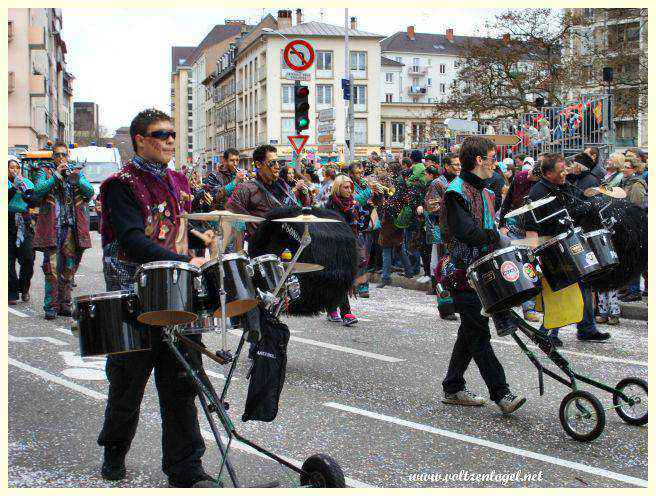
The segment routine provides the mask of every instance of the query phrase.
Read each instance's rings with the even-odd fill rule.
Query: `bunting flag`
[[[597,124],[601,124],[602,122],[602,102],[598,101],[595,106],[593,111]]]

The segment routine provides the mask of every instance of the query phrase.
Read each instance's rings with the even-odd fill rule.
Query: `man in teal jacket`
[[[80,169],[68,163],[68,149],[65,143],[59,142],[53,146],[53,157],[54,167],[44,167],[36,173],[34,193],[40,202],[35,231],[34,249],[44,253],[42,268],[45,278],[44,312],[47,320],[55,319],[57,315],[64,316],[71,316],[71,303],[72,283],[84,250],[90,247],[88,203],[94,194],[93,188]]]

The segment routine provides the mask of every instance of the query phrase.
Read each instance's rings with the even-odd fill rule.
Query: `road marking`
[[[214,372],[206,369],[205,371],[208,376],[216,378],[223,380],[225,380],[226,377],[223,374]],[[233,378],[234,380],[234,375]]]
[[[234,448],[270,461],[274,462],[276,461],[251,447],[237,440],[233,440],[231,444],[231,449]],[[355,487],[372,488],[377,487],[352,478],[345,477],[345,481],[349,487]],[[301,462],[292,458],[276,453],[277,456],[294,465],[299,467],[303,466]],[[209,441],[214,441],[213,433],[207,429],[201,429],[201,433],[204,438]],[[226,447],[229,439],[225,436],[221,435],[220,438]]]
[[[8,362],[9,364],[47,380],[63,386],[83,394],[96,400],[102,400],[107,398],[107,396],[92,389],[79,385],[75,383],[49,373],[40,369],[36,368],[12,358],[8,358]]]
[[[10,307],[8,307],[8,311],[13,314],[20,317],[27,318],[32,317],[29,315],[24,313]]]
[[[641,361],[605,356],[582,352],[579,352],[560,348],[557,350],[560,354],[592,358],[602,361],[617,363],[621,363],[647,367],[649,363]],[[494,343],[515,346],[517,346],[515,342],[499,339],[491,339],[490,341]],[[526,344],[528,348],[539,349],[539,346]]]
[[[366,357],[386,362],[391,362],[393,363],[406,361],[402,359],[397,358],[365,351],[318,341],[294,336],[290,336],[290,340],[328,349],[330,349],[347,353]],[[234,331],[229,331],[233,334],[240,335],[241,333]]]
[[[648,481],[646,480],[575,462],[494,442],[414,422],[333,402],[327,402],[322,405],[332,408],[391,423],[461,441],[536,460],[608,478],[642,487],[648,487]]]
[[[70,336],[73,336],[72,330],[64,328],[59,327],[61,328],[55,328],[55,330],[64,334],[66,334]]]
[[[36,340],[40,340],[48,342],[52,344],[63,346],[68,346],[70,344],[52,337],[44,336],[31,336],[19,337],[8,334],[8,342],[15,342],[28,343]]]

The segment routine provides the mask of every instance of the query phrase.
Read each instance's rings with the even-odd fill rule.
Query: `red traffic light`
[[[306,86],[299,86],[296,92],[298,97],[303,98],[307,97],[309,93],[309,88]]]

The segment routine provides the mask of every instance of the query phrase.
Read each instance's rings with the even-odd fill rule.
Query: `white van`
[[[89,204],[90,220],[90,230],[98,230],[99,226],[100,205],[94,200],[99,192],[100,184],[108,177],[112,174],[120,170],[122,165],[120,153],[118,148],[112,147],[87,146],[70,149],[69,162],[75,162],[82,166],[84,174],[92,185],[95,193],[94,197]]]

